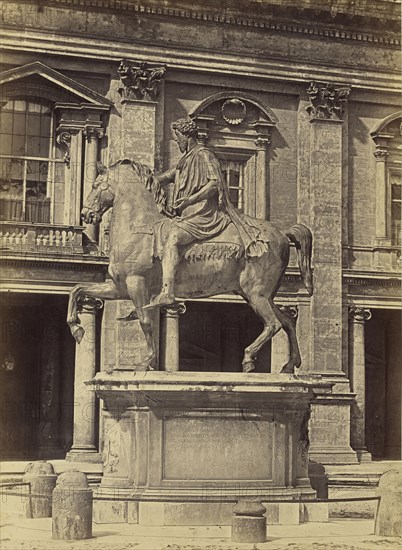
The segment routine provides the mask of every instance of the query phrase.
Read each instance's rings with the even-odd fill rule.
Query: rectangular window
[[[241,211],[244,212],[244,204],[245,200],[244,195],[245,191],[244,172],[245,164],[244,162],[228,160],[222,160],[220,161],[223,174],[225,178],[232,204]]]
[[[48,223],[53,221],[51,197],[54,193],[54,181],[55,167],[57,163],[63,163],[63,159],[56,159],[54,153],[53,130],[53,119],[50,106],[40,103],[36,103],[20,100],[7,102],[1,109],[0,118],[0,220],[23,221],[42,223]]]

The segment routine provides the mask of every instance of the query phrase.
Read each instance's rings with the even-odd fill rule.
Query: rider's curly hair
[[[184,135],[188,137],[192,137],[196,139],[198,135],[198,125],[189,117],[181,118],[175,121],[172,125],[173,130],[177,130]]]

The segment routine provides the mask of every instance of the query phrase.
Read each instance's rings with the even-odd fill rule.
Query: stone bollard
[[[233,508],[232,527],[231,538],[232,542],[249,543],[266,542],[266,517],[262,514],[266,513],[266,509],[259,500],[243,499],[245,500],[239,500]]]
[[[31,493],[37,497],[28,498],[25,508],[27,518],[34,519],[52,517],[52,492],[56,485],[57,476],[55,473],[52,465],[44,460],[28,463],[21,481],[31,483]]]
[[[63,473],[58,478],[56,487],[53,492],[52,538],[56,540],[78,540],[87,539],[92,537],[92,504],[93,496],[92,491],[89,487],[86,475],[79,471],[74,469]]]
[[[389,470],[380,477],[379,484],[377,490],[377,496],[381,497],[377,510],[375,522],[375,534],[378,535],[392,537],[400,537],[402,534],[401,523],[402,525],[402,479],[401,472],[397,470]]]

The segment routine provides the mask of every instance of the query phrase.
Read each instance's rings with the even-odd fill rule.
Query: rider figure
[[[197,143],[197,124],[189,118],[183,118],[176,121],[172,126],[175,133],[175,139],[183,155],[176,168],[169,170],[158,177],[159,182],[163,186],[174,181],[173,206],[176,216],[172,220],[167,239],[164,245],[162,261],[163,281],[161,293],[146,307],[148,308],[172,305],[175,301],[174,285],[175,277],[180,258],[179,248],[196,241],[200,241],[211,238],[222,232],[231,221],[229,216],[220,209],[222,195],[219,162],[213,152],[203,145]]]
[[[163,186],[174,181],[173,206],[176,215],[173,219],[167,239],[163,247],[162,266],[163,276],[162,291],[144,308],[151,308],[171,305],[175,303],[174,285],[176,272],[180,259],[180,248],[195,241],[201,241],[212,238],[222,232],[230,222],[234,223],[240,235],[246,257],[258,257],[267,251],[267,241],[260,236],[260,229],[255,220],[239,213],[230,202],[228,192],[217,157],[209,148],[197,142],[198,130],[196,123],[191,118],[181,118],[172,124],[179,148],[183,155],[176,168],[169,170],[158,177],[159,182]]]

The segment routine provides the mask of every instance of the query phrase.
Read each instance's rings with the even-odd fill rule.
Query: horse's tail
[[[312,243],[312,234],[309,228],[302,224],[295,224],[288,230],[285,233],[291,242],[295,244],[298,262],[304,284],[309,294],[313,295],[313,277],[311,269]]]

